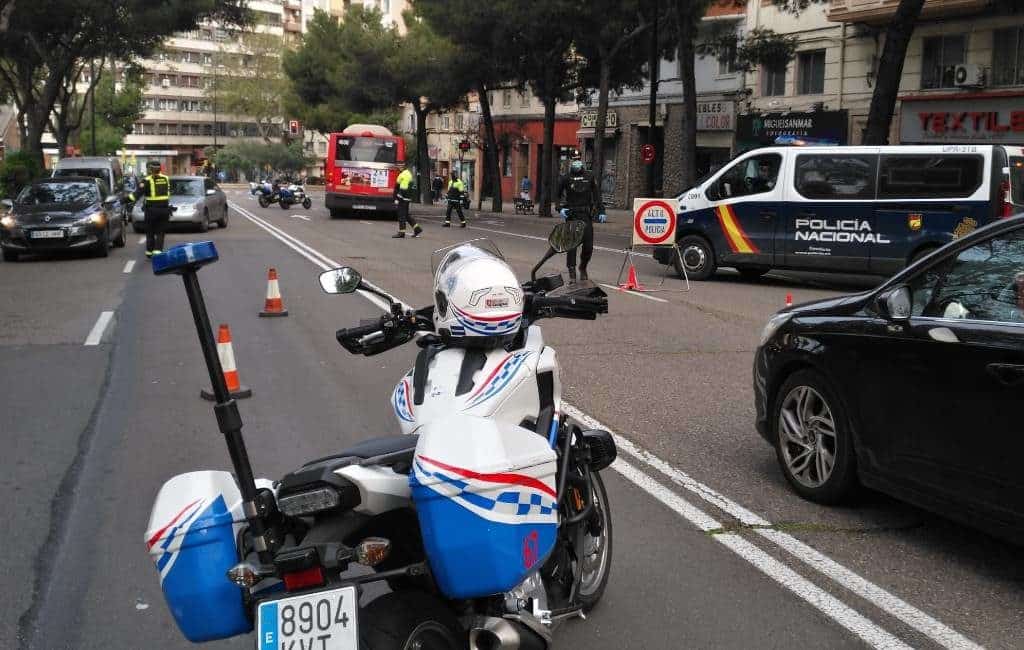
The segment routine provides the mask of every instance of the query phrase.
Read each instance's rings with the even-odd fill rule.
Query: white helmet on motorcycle
[[[462,244],[447,252],[438,267],[434,278],[434,328],[448,344],[471,346],[492,347],[502,344],[519,331],[523,314],[523,293],[513,271],[504,260],[490,252],[470,244]]]

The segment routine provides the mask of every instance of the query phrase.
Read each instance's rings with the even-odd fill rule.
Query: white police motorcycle
[[[393,648],[550,648],[554,623],[583,614],[598,602],[607,582],[611,557],[611,522],[606,492],[598,472],[615,460],[615,443],[606,431],[588,431],[559,416],[560,387],[554,351],[544,345],[536,320],[554,316],[589,319],[607,311],[606,297],[594,286],[555,296],[561,276],[535,279],[537,268],[553,254],[579,244],[581,230],[562,223],[552,232],[551,248],[522,286],[499,257],[472,243],[446,250],[435,273],[435,306],[408,311],[348,268],[325,272],[320,283],[329,293],[372,292],[391,301],[391,312],[362,326],[338,331],[337,340],[352,353],[373,355],[415,339],[422,349],[413,370],[401,380],[391,399],[406,435],[367,440],[337,454],[310,462],[276,482],[254,479],[242,438],[239,412],[225,385],[195,271],[217,258],[212,242],[183,245],[154,258],[154,272],[182,274],[217,400],[216,419],[226,437],[235,472],[202,471],[176,476],[163,485],[153,509],[145,541],[160,574],[163,592],[180,630],[194,642],[257,631],[256,648],[388,649]],[[391,591],[365,603],[364,585],[385,580]]]

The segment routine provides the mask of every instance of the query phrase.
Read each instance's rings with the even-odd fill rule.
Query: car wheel
[[[17,262],[19,258],[19,253],[13,250],[3,249],[2,252],[2,257],[3,261],[8,262]]]
[[[109,256],[110,242],[109,223],[107,227],[104,231],[98,238],[98,242],[94,245],[94,254],[99,257],[104,258]]]
[[[717,268],[713,250],[709,242],[701,236],[691,235],[684,238],[678,242],[679,253],[673,256],[673,265],[678,276],[683,279],[684,274],[692,280],[706,280],[714,274]]]
[[[113,245],[118,248],[122,248],[126,246],[127,228],[126,222],[122,221],[120,225],[118,237],[113,241]]]
[[[836,504],[848,499],[855,491],[857,484],[855,453],[849,419],[844,405],[838,394],[823,375],[815,370],[805,369],[793,373],[784,383],[778,392],[772,413],[772,423],[778,461],[785,477],[797,493],[809,500],[825,504]]]
[[[228,228],[228,213],[229,211],[227,206],[225,206],[223,216],[221,219],[217,221],[217,224],[220,229]]]
[[[737,269],[742,279],[746,281],[754,281],[759,279],[765,275],[769,270],[769,269],[764,268],[744,267]]]
[[[198,227],[198,232],[202,233],[208,232],[210,224],[208,210],[204,209],[203,217]]]

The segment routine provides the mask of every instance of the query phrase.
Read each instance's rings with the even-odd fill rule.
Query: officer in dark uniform
[[[580,280],[588,280],[587,267],[593,253],[594,244],[593,240],[594,236],[592,220],[595,215],[603,215],[604,211],[599,190],[592,174],[585,170],[579,153],[575,152],[572,157],[569,173],[561,177],[557,196],[560,206],[560,214],[564,220],[579,220],[585,223],[584,235],[580,265]],[[576,281],[576,249],[567,252],[567,264],[570,281]]]
[[[170,178],[161,173],[161,164],[156,161],[149,161],[146,166],[148,174],[138,183],[138,187],[129,195],[130,200],[134,202],[145,198],[144,210],[146,233],[146,256],[151,257],[155,254],[162,252],[164,241],[164,232],[171,215],[170,200]]]

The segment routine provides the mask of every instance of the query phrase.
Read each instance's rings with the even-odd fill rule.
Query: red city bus
[[[355,124],[348,127],[342,132],[329,134],[328,149],[325,167],[325,203],[332,217],[340,217],[358,210],[368,210],[394,213],[396,209],[393,198],[397,176],[405,165],[405,141],[383,126]]]

